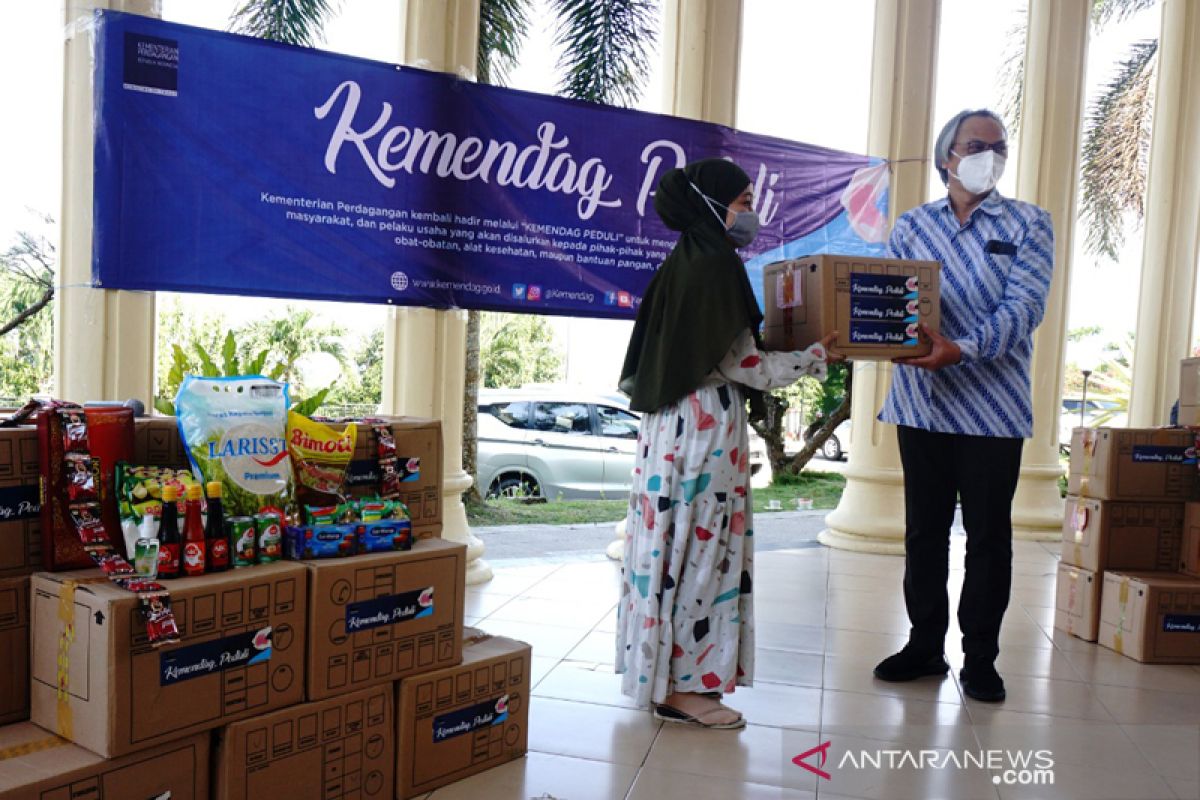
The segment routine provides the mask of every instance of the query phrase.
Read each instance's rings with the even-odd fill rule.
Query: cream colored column
[[[1200,92],[1196,89],[1200,68],[1200,3],[1193,0],[1163,0],[1162,32],[1159,42],[1153,130],[1150,154],[1139,308],[1134,354],[1129,426],[1142,427],[1167,423],[1170,408],[1179,396],[1180,359],[1190,355],[1198,254],[1200,250],[1200,119]]]
[[[1052,3],[1030,0],[1017,172],[1016,196],[1050,211],[1055,233],[1054,272],[1043,321],[1035,334],[1031,374],[1034,432],[1023,453],[1021,475],[1012,511],[1015,538],[1050,541],[1061,539],[1063,504],[1057,483],[1060,475],[1058,424],[1061,406],[1070,278],[1076,215],[1076,196],[1091,0],[1058,0]]]
[[[390,309],[384,332],[383,408],[387,413],[440,418],[443,425],[443,538],[468,545],[467,584],[477,584],[492,579],[491,567],[483,560],[484,544],[470,532],[461,496],[474,480],[462,470],[463,419],[462,414],[465,374],[466,312],[410,308]],[[475,71],[479,21],[479,0],[408,0],[403,21],[403,62],[473,78]]]
[[[941,0],[876,0],[868,152],[903,162],[895,164],[891,174],[890,214],[893,221],[902,212],[924,202],[933,141],[932,116]],[[818,537],[827,546],[866,552],[902,554],[905,525],[903,483],[895,427],[876,420],[890,385],[892,366],[885,362],[854,363],[850,460],[846,471],[847,485],[838,507],[826,517],[827,528]]]
[[[65,5],[66,40],[64,52],[62,202],[60,228],[58,289],[54,304],[54,395],[72,401],[141,399],[151,409],[154,389],[155,294],[110,291],[90,288],[92,272],[93,150],[93,102],[91,37],[89,32],[95,8],[109,9],[156,17],[161,16],[158,2],[146,0],[69,0]]]
[[[737,91],[742,33],[742,0],[664,0],[663,54],[664,74],[662,111],[671,115],[732,126],[736,124]],[[624,552],[625,520],[616,525],[616,537],[605,550],[610,559],[621,560]]]

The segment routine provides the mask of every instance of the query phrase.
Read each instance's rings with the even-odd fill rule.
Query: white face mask
[[[963,188],[974,194],[982,194],[987,193],[994,189],[1003,172],[1006,161],[1005,156],[999,155],[991,150],[986,150],[980,153],[960,157],[960,162],[957,173],[949,173],[958,179]]]

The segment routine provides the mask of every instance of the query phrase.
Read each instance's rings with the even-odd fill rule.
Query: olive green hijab
[[[748,328],[757,336],[762,317],[742,260],[725,234],[723,207],[710,208],[698,191],[727,207],[752,183],[746,173],[736,165],[722,159],[706,159],[663,174],[654,197],[655,209],[666,225],[682,235],[651,281],[640,305],[618,387],[629,396],[631,409],[650,413],[680,399],[698,387],[729,351],[737,336]]]

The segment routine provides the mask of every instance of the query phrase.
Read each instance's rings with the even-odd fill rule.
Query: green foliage
[[[290,383],[290,393],[294,409],[307,408],[309,415],[332,394],[333,385],[311,394],[296,372],[296,361],[314,352],[328,352],[336,357],[341,356],[342,344],[334,338],[343,335],[341,326],[313,323],[313,311],[287,306],[280,315],[250,322],[237,328],[228,329],[223,315],[188,315],[177,298],[174,304],[160,310],[158,321],[157,376],[155,407],[160,413],[174,415],[173,401],[184,378],[188,374],[212,377],[260,374]]]
[[[1092,22],[1098,33],[1109,22],[1122,22],[1140,11],[1151,8],[1158,4],[1159,0],[1093,0],[1092,17]]]
[[[38,213],[35,217],[35,231],[19,231],[13,242],[0,255],[0,397],[21,401],[33,394],[51,391],[52,364],[53,316],[51,305],[53,299],[57,258],[55,248],[51,241],[54,234],[54,219]]]
[[[1115,261],[1124,242],[1124,228],[1127,215],[1132,214],[1139,223],[1143,217],[1149,151],[1151,136],[1153,79],[1156,71],[1158,42],[1153,39],[1133,44],[1129,56],[1119,64],[1115,75],[1091,106],[1083,143],[1081,165],[1080,216],[1086,227],[1085,247],[1089,253],[1105,256]]]
[[[561,379],[562,358],[555,346],[553,332],[548,322],[540,316],[491,313],[483,313],[481,325],[480,370],[484,386],[490,388],[516,388],[529,383],[546,383]]]
[[[521,44],[527,32],[532,8],[531,0],[480,0],[480,19],[477,64],[477,78],[478,82],[502,86],[506,85],[510,71],[517,66]]]
[[[336,384],[328,397],[328,404],[343,406],[368,405],[376,408],[382,401],[383,347],[383,328],[376,328],[359,342],[352,356],[352,368],[348,370],[344,378]]]
[[[231,30],[237,33],[300,46],[313,47],[321,37],[322,28],[329,17],[335,14],[339,3],[328,0],[247,0],[231,17]]]
[[[776,473],[770,486],[764,489],[753,489],[752,494],[755,514],[766,513],[769,500],[779,500],[783,510],[796,511],[794,500],[799,497],[810,498],[814,500],[814,508],[823,509],[836,508],[846,485],[846,478],[842,475],[830,473],[804,471],[798,474],[788,472]]]
[[[658,1],[654,0],[550,0],[558,21],[555,44],[564,49],[558,65],[565,73],[558,93],[575,99],[631,107],[640,96],[650,71],[649,54],[658,39]]]

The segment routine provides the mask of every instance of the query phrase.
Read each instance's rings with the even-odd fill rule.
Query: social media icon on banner
[[[632,296],[627,292],[621,291],[617,293],[617,306],[624,308],[631,308],[633,304]]]
[[[604,304],[610,306],[616,305],[617,299],[617,293],[614,291],[610,291],[605,293],[604,300]]]
[[[538,285],[529,285],[527,293],[527,299],[534,302],[542,300],[542,288]]]
[[[524,284],[517,283],[512,285],[512,298],[515,300],[524,300],[526,295],[527,286]]]

